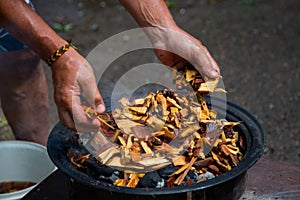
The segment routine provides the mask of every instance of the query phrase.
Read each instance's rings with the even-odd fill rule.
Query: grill
[[[209,180],[185,186],[172,187],[168,188],[128,188],[115,186],[95,179],[80,171],[72,164],[67,156],[67,153],[74,143],[73,138],[75,132],[68,129],[59,123],[54,127],[50,134],[48,141],[48,152],[50,157],[56,166],[70,178],[70,189],[71,199],[83,199],[89,197],[115,200],[119,199],[128,200],[140,199],[177,200],[216,199],[238,199],[244,192],[246,184],[247,170],[256,163],[258,159],[262,156],[265,145],[265,141],[263,129],[255,117],[251,115],[248,111],[231,102],[227,102],[227,108],[215,107],[214,109],[229,121],[240,121],[244,122],[236,126],[239,132],[242,136],[246,145],[246,152],[243,158],[237,167],[234,167],[231,171]],[[220,102],[216,105],[221,105],[225,102]],[[215,99],[214,101],[223,101],[221,100]]]

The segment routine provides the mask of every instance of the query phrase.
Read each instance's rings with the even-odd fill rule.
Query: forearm
[[[140,27],[144,28],[143,30],[151,41],[154,47],[159,47],[171,32],[181,31],[174,21],[172,16],[168,8],[163,0],[119,0],[139,25]]]
[[[149,28],[142,28],[151,41],[157,56],[161,62],[169,66],[178,67],[187,61],[192,64],[205,75],[211,78],[215,78],[219,77],[219,67],[206,48],[201,42],[177,26],[170,13],[164,1],[162,0],[120,0],[120,1],[141,27],[151,27]]]
[[[176,25],[164,1],[162,0],[120,0],[120,1],[123,5],[129,12],[140,26],[143,27],[151,27],[172,28],[176,27]]]
[[[0,26],[13,35],[18,39],[27,45],[37,54],[43,59],[46,60],[49,55],[66,43],[63,39],[54,32],[27,4],[22,0],[0,0]]]

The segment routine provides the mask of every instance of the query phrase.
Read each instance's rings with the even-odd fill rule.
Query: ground
[[[300,42],[300,17],[299,13],[300,1],[296,0],[283,1],[279,0],[191,0],[182,1],[174,0],[169,2],[170,9],[178,25],[188,32],[202,41],[208,48],[220,65],[224,83],[227,91],[227,99],[245,108],[258,118],[264,129],[267,141],[267,147],[265,151],[265,156],[276,160],[281,160],[300,165],[300,122],[299,118],[300,108],[299,104],[300,94],[299,86],[300,82],[300,52],[299,48]],[[138,27],[123,7],[115,0],[108,1],[92,0],[62,0],[55,3],[48,1],[35,0],[34,3],[39,14],[66,39],[73,38],[81,53],[85,56],[97,45],[109,37],[126,30]],[[50,96],[51,102],[50,125],[53,126],[58,120],[52,96]],[[135,65],[135,59],[123,59],[120,66]],[[7,131],[7,127],[0,129],[2,138],[12,138]],[[50,91],[52,95],[51,76],[51,71],[45,67],[48,78]],[[146,56],[142,52],[139,62]]]

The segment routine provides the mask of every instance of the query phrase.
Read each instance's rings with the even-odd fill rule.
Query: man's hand
[[[98,90],[92,68],[86,60],[71,47],[67,52],[58,59],[52,66],[52,71],[55,94],[55,101],[57,105],[59,117],[63,124],[69,128],[80,131],[88,131],[92,129],[98,129],[100,125],[100,122],[96,120],[92,121],[86,117],[81,102],[80,97],[81,91],[85,95],[89,104],[95,107],[96,111],[100,113],[105,111],[105,107],[101,96]],[[63,39],[50,28],[43,19],[26,4],[24,0],[17,0],[13,1],[0,1],[0,26],[30,47],[38,56],[44,60],[47,60],[50,55],[67,42]]]
[[[215,60],[210,54],[205,46],[203,46],[201,42],[179,28],[176,29],[165,29],[158,31],[153,31],[157,33],[155,34],[148,33],[152,39],[153,45],[157,56],[162,63],[171,67],[175,67],[179,69],[185,66],[189,63],[193,65],[202,75],[211,78],[216,78],[220,76],[219,68]],[[150,28],[148,32],[152,32]],[[162,32],[158,35],[157,32]]]
[[[216,78],[220,76],[219,67],[208,51],[205,46],[202,45],[200,41],[185,32],[177,26],[170,13],[164,1],[165,0],[151,0],[143,1],[121,0],[120,1],[130,13],[139,25],[143,27],[145,32],[151,41],[158,57],[162,63],[172,67],[185,65],[188,61],[193,65],[205,76],[212,78]]]
[[[59,117],[62,123],[69,128],[82,132],[95,130],[99,128],[100,122],[96,119],[92,120],[87,117],[81,104],[80,95],[81,93],[85,94],[87,100],[90,105],[94,106],[97,112],[102,113],[105,111],[105,106],[102,98],[98,90],[96,82],[92,68],[86,60],[71,47],[67,52],[52,65],[52,72],[54,88],[54,93],[55,101],[57,105]]]

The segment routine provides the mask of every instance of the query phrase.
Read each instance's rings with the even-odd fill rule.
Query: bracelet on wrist
[[[69,47],[75,48],[73,49],[77,50],[77,47],[72,44],[72,39],[70,39],[66,41],[68,42],[68,43],[64,45],[59,49],[55,51],[55,52],[50,55],[46,61],[46,63],[50,66],[55,62],[66,52],[71,48]]]

